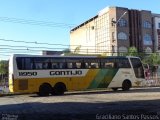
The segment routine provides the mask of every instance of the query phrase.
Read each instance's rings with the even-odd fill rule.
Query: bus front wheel
[[[122,90],[127,91],[131,88],[132,85],[131,84],[130,80],[124,80],[122,84]]]

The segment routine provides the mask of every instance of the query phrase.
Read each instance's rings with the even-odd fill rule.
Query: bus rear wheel
[[[132,86],[130,80],[124,80],[122,84],[122,90],[124,91],[128,91],[131,87]]]
[[[63,95],[66,90],[66,87],[64,83],[57,83],[53,88],[52,94],[57,95]]]
[[[38,95],[41,96],[49,96],[49,95],[51,91],[51,86],[48,84],[45,83],[40,86]]]

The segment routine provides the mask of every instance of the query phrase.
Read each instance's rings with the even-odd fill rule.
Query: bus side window
[[[62,69],[66,69],[67,68],[67,64],[64,62],[60,63],[59,64],[59,68]]]
[[[85,66],[85,63],[83,61],[81,64],[81,68],[83,69],[87,68]]]
[[[58,68],[58,63],[52,63],[52,69],[58,69],[59,67]]]
[[[43,62],[45,63],[42,63],[42,69],[47,69],[48,66],[47,63]]]
[[[42,69],[42,63],[36,63],[35,65],[35,69]]]
[[[104,63],[104,68],[114,68],[114,63]]]
[[[52,63],[50,62],[48,62],[47,68],[50,69],[52,69]]]
[[[99,68],[99,64],[97,63],[91,63],[91,68]]]
[[[77,67],[76,63],[72,63],[72,68],[77,68]]]
[[[78,68],[78,69],[82,68],[82,63],[76,63],[76,68]]]
[[[71,69],[72,67],[73,69],[73,64],[71,63],[67,63],[67,68]]]
[[[23,69],[27,70],[31,70],[32,68],[32,64],[30,63],[34,63],[31,61],[33,60],[29,58],[25,58],[25,68]]]
[[[91,67],[90,63],[85,63],[85,68],[88,68],[86,69],[90,68],[91,68]]]

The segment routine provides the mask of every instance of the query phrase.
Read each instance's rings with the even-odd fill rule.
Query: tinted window
[[[18,57],[16,60],[18,69],[21,70],[32,70],[37,69],[35,70],[46,69],[52,69],[65,68],[65,59],[61,58],[46,58],[48,57],[44,58],[36,57],[32,58],[22,57],[24,58]]]
[[[128,58],[117,58],[119,59],[114,59],[116,60],[117,68],[131,68]]]
[[[101,67],[104,68],[115,68],[115,59],[109,58],[105,59],[101,59]]]
[[[81,58],[66,58],[67,66],[67,68],[72,69],[78,69],[83,68],[82,63],[83,65],[83,59]]]
[[[19,56],[16,60],[18,69],[23,70],[30,70],[35,68],[35,66],[34,62],[32,58],[20,58]]]
[[[142,66],[142,64],[140,60],[140,59],[135,58],[131,58],[131,60],[133,68],[138,68]]]
[[[85,68],[100,68],[100,59],[96,58],[88,58],[84,59]]]
[[[131,62],[134,70],[135,76],[138,78],[144,78],[144,70],[141,62],[140,59],[135,58],[131,58]]]

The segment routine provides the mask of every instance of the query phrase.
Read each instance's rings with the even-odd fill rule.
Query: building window
[[[128,51],[127,47],[122,46],[120,47],[119,48],[119,52],[124,53],[128,52]]]
[[[126,27],[127,25],[127,21],[124,19],[120,19],[118,22],[118,26],[122,27]]]
[[[116,22],[114,18],[113,17],[111,22],[112,26],[115,26]]]
[[[145,53],[149,54],[152,53],[152,49],[149,47],[148,46],[145,50]]]
[[[128,51],[127,47],[122,46],[118,48],[119,56],[123,56],[126,55],[126,54]]]
[[[152,42],[151,35],[147,34],[145,34],[143,38],[144,44],[145,45],[152,45]]]
[[[143,27],[146,28],[151,28],[151,23],[147,21],[144,21],[143,23]]]
[[[112,53],[115,53],[115,47],[116,46],[112,45]]]
[[[127,36],[126,33],[122,32],[118,33],[118,39],[123,40],[127,40]]]

